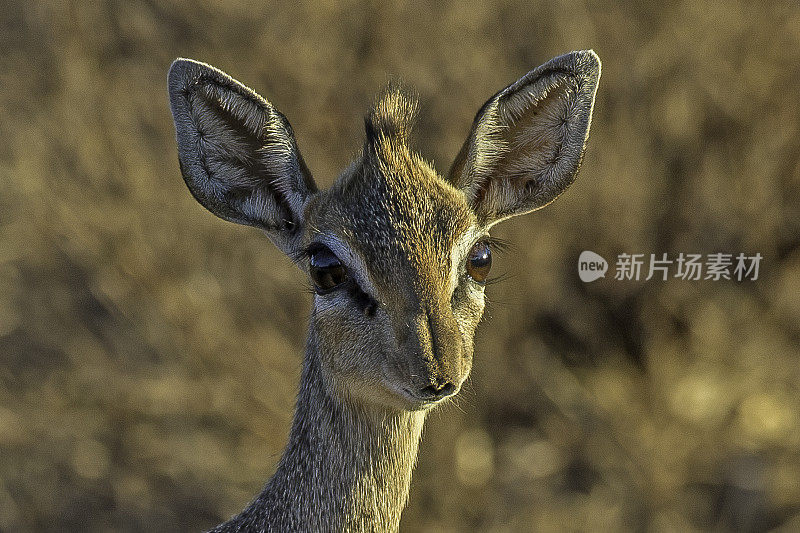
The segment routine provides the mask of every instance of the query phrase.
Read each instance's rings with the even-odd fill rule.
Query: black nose
[[[455,390],[455,385],[450,382],[445,382],[440,384],[434,385],[433,384],[423,388],[420,391],[420,396],[429,400],[438,400],[451,395]]]

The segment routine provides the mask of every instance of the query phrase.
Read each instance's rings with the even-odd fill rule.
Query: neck
[[[217,531],[397,531],[401,512],[406,503],[424,420],[424,412],[408,412],[373,406],[364,406],[349,400],[340,399],[325,382],[313,329],[309,338],[295,414],[288,445],[274,475],[260,495],[241,514],[219,527]]]

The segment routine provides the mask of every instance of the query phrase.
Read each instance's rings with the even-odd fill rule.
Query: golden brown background
[[[396,77],[417,88],[422,102],[415,146],[445,172],[479,107],[491,94],[551,57],[574,49],[595,48],[604,63],[591,136],[580,178],[558,202],[543,211],[502,224],[495,233],[516,245],[495,264],[509,279],[487,290],[491,303],[478,335],[474,375],[458,400],[429,416],[402,530],[429,532],[583,531],[800,530],[800,81],[800,10],[796,3],[722,2],[549,2],[289,2],[0,1],[0,531],[171,531],[204,529],[242,508],[270,476],[287,437],[310,303],[303,276],[258,231],[219,221],[194,202],[180,178],[165,85],[170,60],[182,55],[214,64],[261,92],[289,117],[316,181],[327,187],[361,146],[363,112],[387,80]],[[758,281],[613,281],[613,262],[618,253],[720,252],[764,255]],[[612,261],[608,279],[585,285],[577,277],[577,256],[588,248]]]

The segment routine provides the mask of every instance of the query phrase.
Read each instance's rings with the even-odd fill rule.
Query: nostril
[[[450,382],[446,382],[439,385],[430,385],[421,389],[421,393],[426,397],[436,399],[440,399],[446,397],[450,395],[454,392],[455,388],[454,384]]]
[[[454,384],[450,382],[446,382],[440,389],[439,394],[443,396],[445,396],[449,395],[453,393],[455,389],[455,385]]]

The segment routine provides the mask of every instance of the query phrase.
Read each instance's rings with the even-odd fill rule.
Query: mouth
[[[413,392],[413,390],[407,387],[398,387],[387,384],[387,388],[397,397],[402,400],[405,409],[415,411],[428,410],[438,405],[442,404],[454,396],[458,391],[458,387],[452,392],[444,396],[418,393]]]
[[[447,398],[442,398],[422,397],[413,393],[409,388],[402,388],[402,394],[407,401],[418,406],[417,409],[428,409],[442,402]]]

